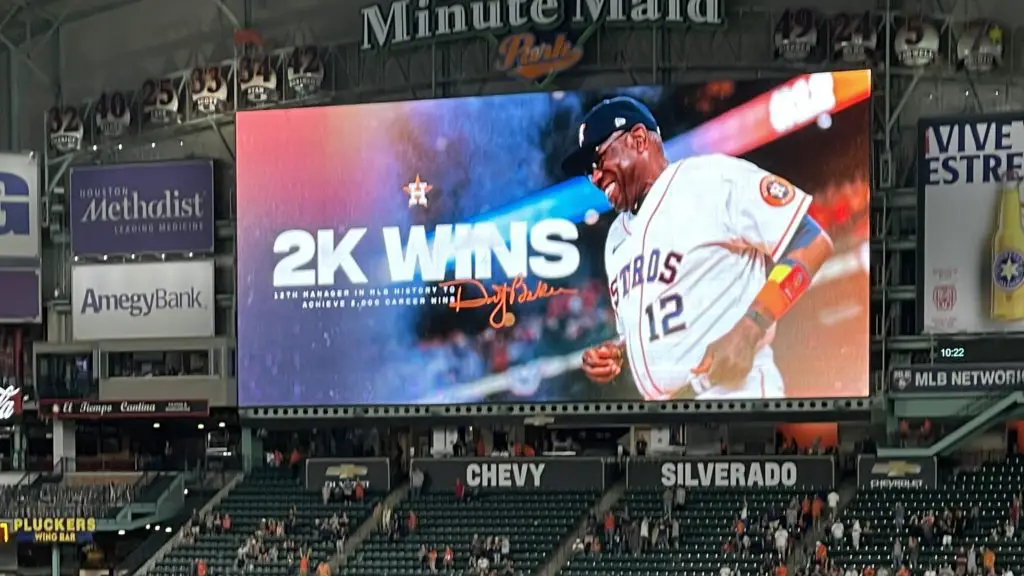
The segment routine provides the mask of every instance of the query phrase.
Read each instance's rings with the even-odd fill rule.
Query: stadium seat
[[[961,472],[943,479],[938,489],[887,488],[883,489],[860,489],[842,514],[848,531],[853,522],[870,523],[870,532],[863,532],[859,551],[854,549],[849,537],[841,544],[832,544],[830,555],[837,565],[862,569],[866,566],[890,566],[894,540],[900,538],[905,547],[910,534],[911,517],[931,511],[940,516],[945,510],[959,509],[966,515],[977,505],[979,512],[977,520],[969,524],[962,534],[954,537],[952,546],[929,545],[922,540],[916,573],[928,568],[954,563],[956,554],[962,548],[986,546],[995,551],[999,572],[1010,568],[1015,574],[1024,570],[1024,544],[1019,533],[1012,540],[990,538],[992,531],[1007,521],[1013,496],[1024,491],[1024,459],[1014,458],[1004,462],[983,464],[979,469]],[[903,503],[906,522],[901,533],[897,531],[893,512],[897,502]],[[904,557],[908,562],[911,554],[905,548]]]
[[[711,490],[691,489],[687,491],[685,507],[679,512],[680,548],[657,549],[636,555],[625,553],[619,554],[608,550],[595,554],[582,553],[571,558],[567,566],[559,573],[563,576],[663,576],[683,574],[687,575],[718,576],[721,565],[728,564],[743,574],[760,573],[762,558],[753,554],[748,558],[724,557],[722,551],[723,543],[735,534],[735,521],[746,499],[753,540],[758,533],[755,520],[768,511],[779,511],[794,498],[814,493],[795,489],[715,489]],[[663,491],[652,488],[631,488],[614,508],[618,516],[627,508],[631,518],[661,518],[663,514]]]
[[[258,531],[262,520],[285,520],[293,508],[297,511],[296,529],[282,537],[265,536],[264,541],[269,545],[279,545],[289,539],[299,547],[311,547],[311,567],[331,558],[336,552],[336,542],[323,539],[314,524],[316,520],[327,518],[334,514],[348,513],[352,531],[372,513],[373,501],[369,497],[362,503],[333,501],[324,505],[320,492],[305,490],[286,469],[267,468],[255,470],[230,492],[214,512],[231,515],[233,528],[225,533],[202,533],[191,543],[181,542],[162,559],[149,574],[153,576],[177,576],[194,573],[196,561],[205,560],[212,575],[236,573],[235,564],[238,549],[248,537]],[[262,560],[254,562],[255,575],[263,576],[293,576],[297,569],[295,564],[289,565],[286,553],[282,550],[276,561]]]
[[[350,576],[382,575],[393,576],[412,576],[426,573],[418,562],[417,553],[421,546],[436,547],[439,551],[450,545],[455,553],[455,566],[463,569],[469,561],[472,537],[507,537],[510,541],[510,556],[515,570],[530,573],[540,566],[573,526],[598,499],[598,491],[576,492],[489,492],[477,495],[467,502],[458,502],[453,494],[426,494],[404,503],[395,511],[404,523],[411,509],[419,519],[419,527],[416,532],[393,542],[384,534],[375,534],[360,547],[342,570],[342,574]]]

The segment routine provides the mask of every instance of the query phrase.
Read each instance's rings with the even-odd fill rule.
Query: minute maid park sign
[[[720,26],[724,24],[723,0],[471,0],[467,2],[443,3],[430,0],[398,0],[389,5],[377,4],[361,9],[362,31],[361,49],[366,50],[390,47],[411,46],[432,40],[453,40],[461,37],[480,36],[492,39],[497,46],[498,68],[523,79],[539,82],[573,66],[582,59],[584,42],[603,24],[646,24],[661,23],[703,26]]]

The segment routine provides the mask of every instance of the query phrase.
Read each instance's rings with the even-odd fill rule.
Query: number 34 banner
[[[793,398],[867,395],[869,124],[870,71],[801,75],[788,80],[624,89],[608,103],[609,93],[561,92],[240,113],[237,121],[239,337],[239,404],[244,406],[479,403],[483,402],[661,401],[683,396],[706,349],[736,325],[765,282],[769,263],[784,257],[803,221],[815,221],[839,249],[821,268],[812,286],[756,347],[754,365],[741,387],[702,386],[701,398]],[[632,181],[612,160],[628,150],[626,136],[643,139],[667,158],[652,188]],[[608,384],[591,383],[580,370],[583,351],[602,342],[624,341],[622,372]],[[602,150],[602,177],[581,177],[598,162],[595,150]],[[350,133],[366,134],[370,142],[352,142]]]

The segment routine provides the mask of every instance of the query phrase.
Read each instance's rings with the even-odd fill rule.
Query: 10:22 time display
[[[977,364],[982,363],[1002,363],[1019,361],[1024,345],[1024,339],[1018,338],[996,337],[982,337],[973,339],[955,340],[937,340],[934,349],[933,362],[946,364],[963,363]]]

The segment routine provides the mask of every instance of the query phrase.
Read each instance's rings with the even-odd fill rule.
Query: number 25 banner
[[[869,70],[796,76],[786,81],[727,82],[589,92],[560,92],[239,113],[237,123],[239,403],[244,406],[474,403],[866,396],[868,391]],[[738,374],[722,372],[724,349],[744,350]]]

